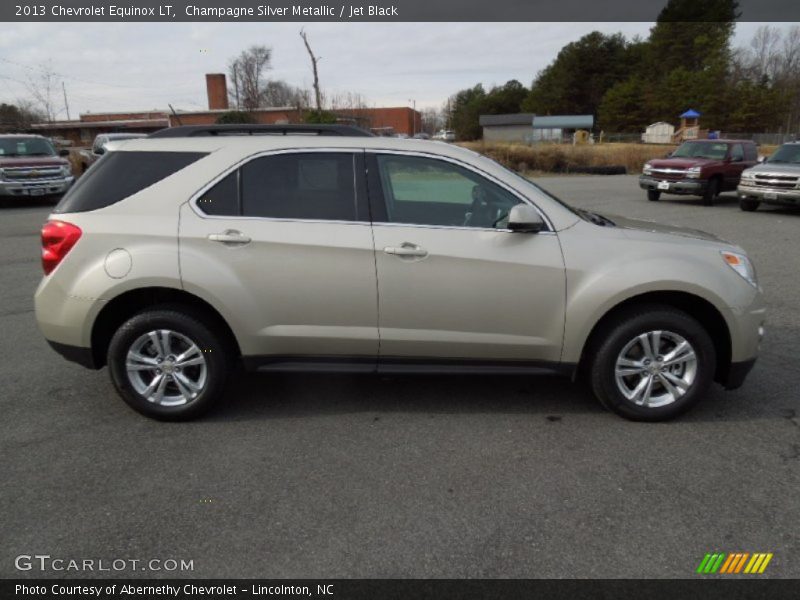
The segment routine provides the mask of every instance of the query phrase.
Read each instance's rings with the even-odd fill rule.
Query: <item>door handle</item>
[[[222,233],[210,234],[206,237],[211,241],[232,245],[246,244],[250,242],[251,238],[243,234],[239,231],[229,229]]]
[[[406,242],[397,247],[385,247],[383,251],[387,254],[403,257],[413,257],[422,258],[427,256],[428,254],[427,250],[416,245]]]

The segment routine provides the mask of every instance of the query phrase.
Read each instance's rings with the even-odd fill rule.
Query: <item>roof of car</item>
[[[0,133],[0,138],[39,138],[46,139],[45,137],[37,134],[17,133],[12,133],[8,134],[4,133]]]
[[[296,150],[309,149],[337,149],[362,148],[398,151],[426,152],[453,157],[476,155],[473,151],[445,142],[409,138],[377,137],[318,136],[314,135],[261,135],[257,136],[225,136],[142,138],[126,141],[124,147],[120,147],[119,151],[211,152],[224,149],[240,149],[246,153],[288,149]]]
[[[718,139],[696,139],[684,140],[684,142],[696,142],[719,143],[734,143],[753,144],[757,144],[753,140],[741,139],[731,139],[722,138]]]

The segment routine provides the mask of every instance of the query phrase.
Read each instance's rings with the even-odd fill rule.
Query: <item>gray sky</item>
[[[190,111],[207,108],[204,73],[225,71],[228,59],[250,44],[264,44],[273,47],[273,68],[268,77],[311,88],[310,62],[298,34],[302,23],[26,23],[18,24],[0,23],[0,102],[13,102],[27,96],[24,82],[37,76],[37,67],[48,62],[66,85],[72,119],[83,112],[163,109],[169,104]],[[652,23],[312,23],[304,25],[315,53],[320,56],[320,81],[325,92],[359,92],[370,106],[409,105],[414,98],[418,108],[438,107],[454,92],[480,82],[487,86],[517,79],[528,87],[537,72],[551,62],[563,45],[593,30],[646,37]],[[738,23],[734,45],[745,45],[761,23]],[[59,82],[58,97],[59,118],[65,118]]]

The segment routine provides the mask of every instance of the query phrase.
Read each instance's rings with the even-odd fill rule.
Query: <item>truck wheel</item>
[[[704,193],[703,198],[703,204],[706,206],[713,206],[714,201],[720,192],[720,183],[718,178],[712,178],[709,182]]]
[[[148,309],[134,316],[122,325],[113,336],[108,349],[107,362],[113,384],[125,402],[135,410],[153,419],[174,421],[194,419],[209,410],[223,395],[232,363],[230,350],[224,336],[177,306],[165,306]]]
[[[605,326],[596,338],[598,342],[591,348],[594,358],[591,364],[590,381],[594,394],[605,407],[626,418],[638,421],[661,421],[670,419],[688,410],[704,396],[713,380],[716,363],[715,347],[708,333],[698,321],[684,312],[666,305],[645,305],[627,310]]]
[[[660,192],[656,190],[648,190],[647,193],[647,199],[654,202],[659,200],[660,198],[661,192]]]
[[[760,201],[746,198],[740,198],[740,210],[750,212],[756,211],[760,204]]]

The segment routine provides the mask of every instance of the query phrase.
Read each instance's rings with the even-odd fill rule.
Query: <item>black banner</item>
[[[654,598],[672,598],[686,600],[792,599],[797,598],[798,580],[742,579],[698,579],[689,580],[358,580],[179,580],[154,579],[148,580],[88,580],[84,579],[62,580],[3,580],[0,584],[0,599],[34,598],[52,600],[100,598],[104,599],[137,599],[158,600],[172,598],[183,600],[194,598],[221,600],[250,598],[291,599],[303,598],[347,600],[389,600],[394,599],[447,600],[539,598],[550,600],[589,598],[616,600]]]
[[[232,0],[39,0],[4,0],[0,5],[0,21],[35,22],[53,21],[60,22],[177,22],[186,21],[269,22],[332,22],[363,21],[388,22],[653,22],[666,4],[666,0],[490,0],[340,0]],[[800,22],[800,3],[795,0],[739,0],[740,20],[756,22]],[[680,15],[675,20],[692,21],[693,15]]]

